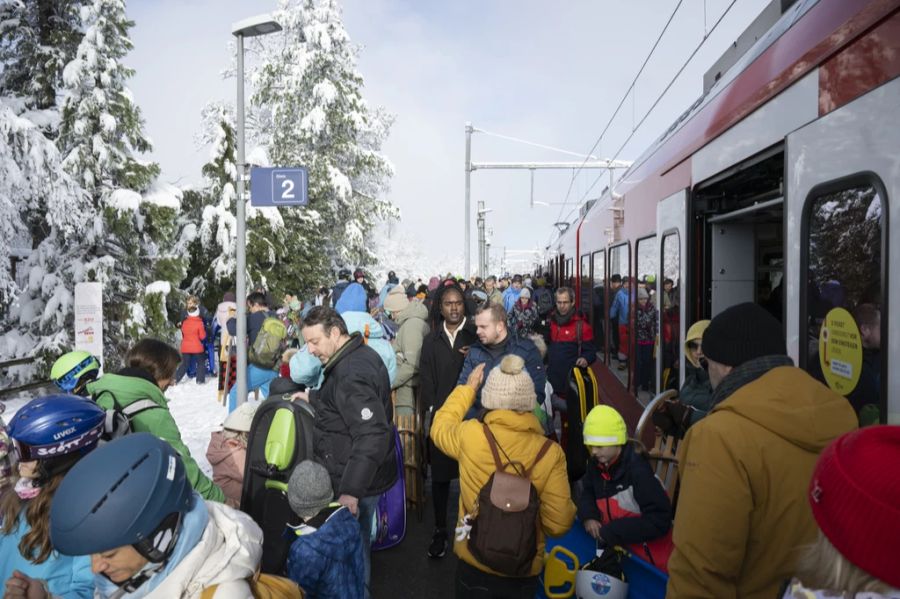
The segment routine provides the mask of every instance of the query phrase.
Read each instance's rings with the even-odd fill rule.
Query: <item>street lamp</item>
[[[243,41],[245,37],[253,37],[281,31],[282,27],[268,14],[262,14],[238,22],[232,25],[232,33],[237,39],[236,151],[237,157],[236,242],[236,297],[237,301],[236,324],[236,341],[237,349],[236,372],[236,401],[234,406],[229,401],[229,412],[247,400],[247,351],[246,292],[246,223],[244,185],[247,178],[244,150],[244,54]]]

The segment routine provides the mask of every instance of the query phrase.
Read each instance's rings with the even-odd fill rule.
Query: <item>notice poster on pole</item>
[[[76,283],[75,290],[74,310],[75,332],[75,349],[87,351],[99,359],[102,365],[104,363],[103,354],[103,327],[102,284],[97,282]]]

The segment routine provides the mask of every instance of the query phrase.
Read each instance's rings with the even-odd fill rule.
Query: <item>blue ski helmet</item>
[[[65,477],[54,495],[50,512],[50,538],[55,549],[65,555],[88,555],[130,545],[151,562],[165,562],[174,547],[180,530],[181,517],[193,505],[193,491],[180,456],[168,443],[149,433],[134,433],[105,444],[78,462]]]
[[[54,394],[31,400],[15,414],[8,426],[8,434],[12,441],[20,461],[30,461],[49,462],[62,457],[71,455],[75,457],[86,454],[96,447],[104,428],[105,411],[92,401],[78,396],[67,394]]]

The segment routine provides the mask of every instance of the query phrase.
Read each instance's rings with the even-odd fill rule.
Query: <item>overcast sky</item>
[[[592,147],[676,5],[678,0],[506,1],[446,0],[345,0],[344,21],[352,40],[362,47],[358,67],[365,81],[364,95],[370,103],[384,106],[397,117],[384,151],[396,168],[390,197],[404,214],[398,230],[416,236],[433,256],[463,253],[465,122],[470,120],[475,127],[584,154]],[[146,132],[155,144],[151,158],[160,163],[165,180],[178,184],[199,183],[209,149],[194,146],[202,107],[209,100],[234,101],[235,80],[222,80],[221,72],[229,63],[230,24],[276,7],[275,0],[130,0],[127,13],[136,24],[130,34],[135,47],[125,62],[137,72],[130,85],[146,121]],[[730,0],[685,0],[624,107],[595,154],[610,158],[714,23],[727,8]],[[493,229],[492,251],[546,247],[553,234],[552,222],[565,218],[576,205],[529,208],[529,171],[479,171],[472,174],[472,206],[481,198],[491,210],[487,226]],[[739,0],[619,157],[635,159],[701,92],[703,74],[766,5],[765,0]],[[473,137],[473,161],[570,161],[578,158],[478,134]],[[564,202],[572,171],[538,171],[535,177],[535,200],[549,203]],[[569,202],[598,196],[607,178],[587,193],[599,172],[584,172],[575,179]],[[477,253],[473,215],[473,269]]]

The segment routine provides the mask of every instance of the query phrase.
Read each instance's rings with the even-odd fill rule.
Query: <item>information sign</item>
[[[828,312],[822,325],[819,338],[819,357],[821,369],[829,387],[836,392],[845,396],[854,390],[859,380],[862,363],[862,347],[859,329],[851,314],[843,308],[834,308]]]
[[[74,314],[75,334],[75,349],[87,351],[100,360],[101,364],[104,364],[103,353],[103,325],[102,284],[98,282],[85,282],[75,284]]]
[[[305,167],[278,167],[272,168],[252,167],[250,178],[250,191],[251,205],[256,207],[275,206],[304,206],[308,204],[308,173]]]

